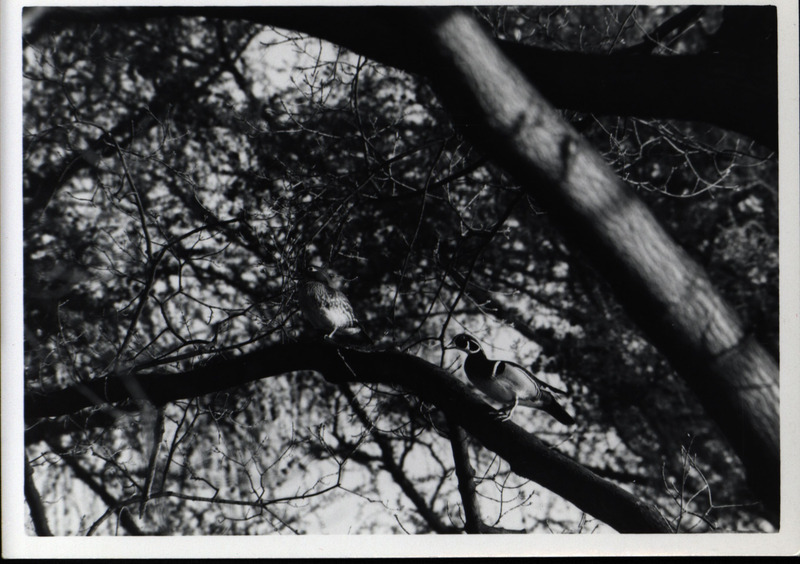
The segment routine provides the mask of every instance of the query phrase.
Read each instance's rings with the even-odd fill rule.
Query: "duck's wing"
[[[506,361],[502,361],[504,364],[514,368],[518,372],[522,373],[530,380],[539,387],[554,393],[562,395],[567,395],[567,391],[561,389],[551,385],[539,379],[523,366],[514,362]]]
[[[495,361],[492,377],[492,381],[495,386],[503,388],[513,397],[535,401],[541,394],[542,387],[535,378],[521,366],[517,364],[505,361]]]
[[[504,361],[497,361],[493,375],[493,385],[506,391],[520,404],[543,410],[563,424],[572,425],[575,421],[558,402],[555,398],[553,390],[557,390],[534,376],[520,364]],[[559,390],[555,393],[566,393]]]

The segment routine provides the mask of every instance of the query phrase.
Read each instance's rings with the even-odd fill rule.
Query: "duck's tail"
[[[537,408],[547,413],[564,425],[572,425],[576,423],[574,419],[556,400],[550,393],[543,391],[542,392],[535,402],[525,401],[523,400],[519,402],[522,404]]]

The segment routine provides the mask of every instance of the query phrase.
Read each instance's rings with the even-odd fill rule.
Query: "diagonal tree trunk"
[[[468,115],[472,121],[466,132],[547,207],[569,241],[591,258],[598,270],[606,277],[629,314],[692,387],[721,428],[747,468],[749,482],[776,519],[779,511],[780,474],[779,467],[778,370],[776,362],[744,329],[735,312],[718,295],[704,271],[665,232],[646,206],[625,187],[605,162],[544,99],[520,71],[509,62],[473,19],[456,10],[431,10],[428,26],[434,45],[430,57],[440,70],[430,78],[452,115]]]

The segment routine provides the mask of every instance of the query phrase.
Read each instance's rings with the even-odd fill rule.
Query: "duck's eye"
[[[455,340],[455,342],[456,346],[463,349],[467,349],[469,345],[468,339],[463,335],[458,335]]]

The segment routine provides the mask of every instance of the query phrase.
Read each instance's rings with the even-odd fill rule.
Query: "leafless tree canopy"
[[[779,526],[778,347],[778,251],[776,15],[774,7],[527,7],[470,8],[277,8],[29,9],[24,13],[25,490],[31,534],[79,535],[376,533],[637,532],[775,531]],[[569,394],[564,402],[578,424],[566,427],[540,411],[519,406],[509,422],[497,419],[493,402],[466,383],[462,354],[444,349],[453,335],[466,331],[478,338],[490,358],[513,360]],[[297,312],[297,275],[310,261],[331,268],[373,344],[326,340]]]

